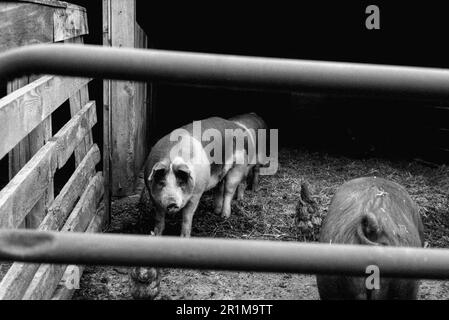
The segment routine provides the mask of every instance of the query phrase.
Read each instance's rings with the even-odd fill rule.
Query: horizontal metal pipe
[[[167,237],[156,237],[115,234],[91,234],[68,232],[47,232],[27,230],[0,230],[0,261],[13,261],[70,264],[133,266],[146,266],[253,271],[353,275],[366,275],[366,266],[373,265],[379,266],[380,276],[389,277],[439,279],[449,279],[449,249],[425,249],[423,248],[344,245],[331,244],[243,240]]]
[[[41,73],[116,79],[149,81],[154,80],[193,84],[285,90],[305,90],[309,89],[353,93],[393,95],[403,97],[418,97],[436,99],[447,98],[449,94],[449,71],[445,69],[364,64],[252,57],[167,51],[120,48],[111,48],[99,46],[64,44],[49,44],[28,46],[0,53],[0,79],[4,80],[30,73]]]

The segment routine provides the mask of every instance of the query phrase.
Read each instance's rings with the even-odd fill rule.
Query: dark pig
[[[384,246],[402,246],[419,247],[423,246],[423,225],[416,205],[403,187],[396,183],[381,178],[371,177],[365,177],[352,180],[342,185],[335,194],[331,202],[328,213],[323,223],[320,234],[320,242],[330,243]],[[380,269],[380,289],[367,289],[364,277],[332,276],[317,275],[317,283],[321,299],[416,299],[419,284],[417,280],[393,278],[382,278]]]

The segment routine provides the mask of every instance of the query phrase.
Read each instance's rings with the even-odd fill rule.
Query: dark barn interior
[[[405,22],[401,24],[395,21],[404,15],[399,6],[382,6],[381,30],[368,31],[364,24],[366,5],[321,4],[292,6],[281,6],[263,5],[255,7],[223,3],[213,7],[202,4],[179,5],[177,10],[160,4],[138,1],[137,21],[147,34],[152,48],[173,50],[302,59],[438,67],[449,67],[448,50],[441,42],[438,31],[444,20],[438,18],[443,13],[431,7],[425,8],[409,5]],[[378,156],[392,158],[420,159],[439,164],[449,162],[448,126],[445,120],[449,115],[448,103],[444,101],[413,101],[406,96],[393,99],[376,96],[354,96],[349,92],[330,94],[323,92],[266,92],[218,88],[190,87],[172,84],[156,84],[153,89],[153,104],[156,115],[156,121],[151,131],[152,141],[173,129],[192,120],[215,115],[226,117],[241,113],[253,111],[259,113],[268,123],[270,127],[279,129],[279,140],[281,145],[303,147],[310,149],[356,157]],[[86,39],[86,43],[101,44],[101,3],[81,0],[71,2],[85,6],[88,10],[90,34]],[[100,80],[95,80],[91,86],[91,95],[101,102]],[[423,23],[413,23],[419,18]],[[101,135],[97,134],[97,138],[101,143]]]
[[[382,8],[387,13],[382,16],[382,30],[370,32],[364,28],[363,11],[365,7],[361,2],[360,7],[336,5],[316,6],[306,5],[294,7],[268,6],[246,8],[223,5],[215,9],[183,8],[174,12],[165,8],[153,7],[140,11],[140,23],[150,37],[155,48],[164,49],[272,57],[440,67],[448,67],[447,50],[439,45],[436,22],[418,26],[413,24],[401,26],[393,20],[402,14],[397,8]],[[333,95],[322,92],[275,93],[219,89],[187,88],[172,86],[159,86],[157,93],[157,109],[159,130],[165,132],[187,120],[218,114],[224,116],[251,111],[259,113],[268,121],[270,128],[279,128],[281,145],[305,147],[328,152],[335,152],[357,157],[374,156],[421,158],[434,162],[445,162],[449,160],[447,123],[449,112],[442,101],[418,102],[402,97],[394,100],[375,97],[351,96],[351,92]],[[413,14],[425,15],[421,8],[412,8],[409,18],[413,21]],[[424,47],[436,49],[424,51]]]

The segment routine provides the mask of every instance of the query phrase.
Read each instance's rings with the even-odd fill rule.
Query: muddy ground
[[[289,149],[285,149],[280,152],[280,166],[276,175],[261,177],[260,190],[256,193],[247,190],[245,201],[233,203],[233,213],[230,219],[225,220],[213,214],[212,193],[205,194],[194,218],[192,236],[218,237],[248,239],[265,239],[281,241],[316,241],[322,219],[326,214],[332,196],[338,187],[347,180],[362,176],[379,176],[398,182],[404,186],[419,206],[425,226],[426,245],[430,247],[449,247],[449,168],[442,166],[438,168],[431,168],[415,162],[393,161],[381,159],[356,160],[342,157]],[[315,278],[309,275],[183,270],[165,269],[159,299],[319,299]],[[130,299],[128,284],[128,268],[106,267],[87,267],[82,277],[80,289],[74,295],[73,299]],[[113,201],[113,222],[108,231],[115,233],[135,233],[148,234],[151,228],[151,220],[147,211],[148,207],[139,203],[139,192],[134,196]],[[298,200],[299,189],[302,181],[306,181],[310,186],[312,195],[318,204],[319,212],[302,223],[302,228],[297,228],[295,222],[295,210]],[[449,299],[449,281],[422,281],[419,294],[419,299]],[[179,234],[179,221],[167,221],[167,234]]]

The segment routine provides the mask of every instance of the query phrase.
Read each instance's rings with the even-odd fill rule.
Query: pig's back
[[[353,243],[357,244],[360,242],[356,236],[356,228],[358,228],[361,218],[368,213],[373,214],[379,224],[380,229],[389,237],[395,240],[393,245],[410,246],[421,246],[423,242],[423,228],[418,209],[416,205],[403,187],[396,183],[382,178],[372,177],[365,177],[352,180],[346,183],[339,188],[332,200],[326,217],[321,229],[320,242],[345,243]]]
[[[239,124],[241,124],[247,128],[256,130],[259,129],[264,129],[268,128],[264,120],[256,114],[254,113],[247,113],[249,114],[244,114],[235,116],[229,119],[231,121],[236,122]]]
[[[179,143],[179,140],[171,141],[170,137],[174,130],[173,131],[161,138],[152,148],[146,166],[148,168],[152,168],[154,164],[165,159],[169,158],[169,151]],[[225,129],[241,129],[238,125],[231,121],[218,117],[211,117],[200,121],[201,121],[201,137],[203,132],[209,129],[214,129],[220,132],[222,139],[222,154],[225,155]],[[225,162],[223,158],[223,163],[213,163],[209,154],[207,154],[211,167],[211,175],[215,176],[222,171]],[[196,138],[193,136],[194,132],[193,122],[183,126],[179,129],[184,129],[191,137]],[[208,140],[204,141],[199,137],[201,145],[204,147],[212,142]],[[233,140],[228,142],[233,143]]]

